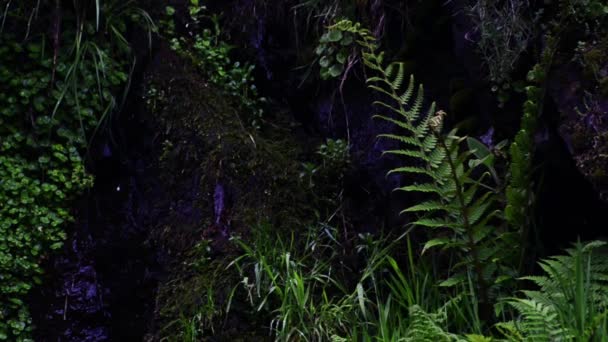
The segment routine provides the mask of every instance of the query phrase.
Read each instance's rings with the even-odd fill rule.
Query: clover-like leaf
[[[344,64],[346,62],[348,55],[346,51],[342,50],[336,55],[336,59],[340,64]]]
[[[329,73],[331,77],[336,77],[342,74],[342,72],[344,69],[344,68],[343,64],[335,64],[331,66],[329,70]]]
[[[327,56],[323,56],[319,61],[319,65],[323,68],[328,68],[331,62],[331,58]]]
[[[337,30],[332,30],[328,32],[327,38],[329,42],[338,42],[342,40],[343,35],[341,31]]]

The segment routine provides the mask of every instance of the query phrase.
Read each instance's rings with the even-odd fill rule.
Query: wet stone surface
[[[153,321],[156,287],[161,273],[156,248],[148,242],[149,231],[161,213],[155,204],[162,195],[157,193],[157,181],[152,164],[139,157],[146,154],[142,143],[132,144],[122,143],[135,151],[109,152],[106,145],[92,169],[96,179],[95,185],[76,206],[76,221],[68,232],[69,237],[60,253],[47,262],[44,287],[35,290],[31,300],[32,314],[36,328],[35,340],[41,342],[72,341],[76,342],[119,341],[142,341],[146,332],[150,330]],[[129,139],[144,141],[141,137],[134,136]]]

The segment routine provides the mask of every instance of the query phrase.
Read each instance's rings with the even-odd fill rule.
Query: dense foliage
[[[191,0],[188,8],[189,20],[185,26],[190,30],[202,31],[191,37],[177,36],[175,19],[176,9],[170,6],[165,7],[167,17],[163,20],[172,50],[191,60],[207,78],[209,82],[223,90],[227,96],[233,97],[240,108],[248,112],[248,122],[252,127],[259,129],[262,122],[264,98],[259,97],[252,75],[254,66],[247,63],[233,62],[230,57],[230,52],[233,48],[222,39],[219,23],[219,19],[216,15],[210,16],[205,6],[201,4],[196,0]],[[203,28],[203,22],[211,22],[211,27]]]
[[[45,18],[28,23],[35,29],[23,31],[23,15],[30,12],[32,16],[47,8],[25,3],[16,4],[12,8],[9,1],[2,14],[4,29],[0,34],[0,104],[2,108],[0,120],[0,179],[0,340],[18,341],[27,340],[32,328],[25,300],[32,287],[41,284],[42,263],[63,246],[69,224],[74,220],[70,210],[74,200],[93,184],[92,177],[85,171],[84,154],[90,140],[105,117],[111,114],[119,104],[114,94],[120,94],[129,77],[129,47],[125,43],[96,37],[99,28],[92,21],[82,22],[78,28],[54,32],[52,40],[41,27]],[[105,22],[103,27],[113,30],[115,39],[123,36],[125,29],[125,20],[136,14],[123,7],[117,12],[111,3],[105,3],[103,9]],[[95,6],[82,8],[77,5],[69,10],[95,11]],[[78,21],[72,18],[64,20],[64,25]]]
[[[565,296],[560,290],[572,287],[561,282],[587,283],[586,274],[596,274],[599,280],[606,264],[602,257],[593,267],[585,264],[591,250],[602,243],[593,243],[570,251],[571,257],[555,257],[559,264],[548,261],[542,264],[547,277],[527,277],[542,287],[541,292],[525,291],[525,298],[503,299],[517,288],[516,281],[524,268],[530,230],[534,229],[533,139],[543,106],[544,84],[558,43],[551,37],[539,63],[529,73],[521,128],[510,147],[511,162],[506,176],[500,177],[498,161],[503,151],[470,137],[458,137],[455,130],[444,133],[446,113],[435,109],[435,102],[426,107],[423,88],[405,75],[406,66],[402,63],[384,63],[384,56],[371,32],[349,21],[340,21],[326,29],[315,51],[323,80],[341,76],[347,64],[362,60],[367,68],[367,81],[371,90],[377,93],[380,112],[376,117],[394,125],[396,129],[379,137],[400,143],[399,149],[387,149],[384,153],[402,158],[405,164],[390,171],[388,175],[402,173],[414,178],[414,183],[396,189],[410,193],[418,193],[428,197],[403,210],[402,214],[415,215],[411,226],[427,228],[429,239],[420,250],[424,258],[416,258],[409,240],[405,259],[408,272],[402,272],[394,247],[402,242],[403,235],[394,244],[362,233],[352,242],[332,227],[332,215],[317,228],[285,238],[265,225],[252,228],[252,235],[246,240],[235,237],[236,244],[245,252],[230,264],[236,266],[242,279],[228,295],[228,310],[222,315],[229,315],[236,299],[245,297],[255,313],[262,313],[277,340],[327,340],[342,341],[359,340],[414,341],[425,340],[458,341],[489,341],[502,338],[512,341],[566,339],[605,340],[606,309],[594,301],[605,288],[605,284],[598,284],[595,292],[573,292]],[[213,318],[206,320],[182,320],[185,340],[196,341],[207,332],[216,332]],[[455,260],[447,270],[428,268],[424,255],[446,255]],[[365,266],[355,269],[348,268],[343,261],[350,254],[342,243],[356,244],[355,253]],[[570,299],[580,304],[578,324],[559,320],[572,317]],[[512,37],[482,38],[500,44],[510,44]],[[494,337],[485,337],[493,323],[500,333]],[[305,174],[313,175],[317,170],[309,163]],[[504,94],[508,87],[503,87],[498,101],[508,101]],[[515,56],[501,57],[513,67]],[[501,322],[494,312],[514,321]],[[208,301],[207,312],[218,304]],[[525,49],[525,42],[518,41],[520,48]],[[518,39],[530,39],[517,34]]]
[[[563,0],[548,2],[469,0],[457,12],[467,29],[456,48],[471,47],[483,74],[474,82],[478,95],[457,78],[444,83],[444,70],[418,69],[418,64],[439,62],[428,57],[445,51],[434,40],[425,47],[415,45],[446,27],[445,2],[400,1],[397,24],[385,1],[299,0],[292,6],[298,64],[267,78],[266,88],[275,90],[283,85],[278,77],[288,75],[293,89],[280,89],[280,95],[309,91],[307,101],[327,91],[330,104],[319,101],[317,127],[294,114],[305,116],[311,107],[281,99],[266,100],[256,86],[254,63],[243,62],[248,52],[229,43],[247,26],[233,23],[247,16],[241,13],[227,18],[213,11],[230,7],[196,0],[148,4],[155,20],[134,1],[0,1],[0,341],[31,341],[34,328],[27,302],[33,287],[43,285],[44,266],[63,246],[74,218],[75,202],[94,182],[85,165],[91,143],[129,98],[136,53],[128,38],[144,38],[146,54],[157,40],[161,57],[142,78],[145,120],[158,130],[150,140],[159,156],[153,161],[158,192],[169,198],[162,222],[149,225],[149,243],[157,246],[167,269],[152,297],[155,320],[149,338],[170,341],[205,341],[209,336],[286,341],[608,341],[608,254],[604,241],[577,242],[562,255],[538,258],[536,237],[548,229],[536,211],[544,176],[539,159],[552,155],[538,147],[557,131],[552,107],[572,105],[564,116],[574,113],[592,128],[560,127],[573,135],[568,152],[591,145],[597,154],[572,157],[582,174],[599,188],[607,184],[603,150],[608,139],[603,101],[608,94],[608,5],[605,0]],[[490,94],[491,123],[480,120],[484,113],[464,113],[461,105]],[[274,5],[270,0],[246,2],[256,10]],[[383,200],[373,211],[360,204]],[[345,125],[331,126],[341,114]],[[416,79],[432,85],[429,93]],[[449,101],[450,113],[440,109]],[[333,105],[339,93],[342,106]],[[279,50],[269,38],[269,49]],[[401,37],[396,27],[408,32]]]

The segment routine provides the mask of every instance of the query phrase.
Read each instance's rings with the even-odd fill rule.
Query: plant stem
[[[462,216],[467,237],[467,243],[473,257],[473,265],[475,269],[481,301],[480,310],[483,318],[489,318],[491,310],[489,304],[489,300],[486,281],[483,277],[483,268],[480,261],[476,244],[475,243],[471,225],[470,225],[467,207],[465,203],[462,187],[460,183],[452,157],[443,137],[437,132],[435,132],[442,147],[446,152],[446,158],[449,164],[453,179],[454,179],[456,190],[456,194],[459,204],[459,209]]]

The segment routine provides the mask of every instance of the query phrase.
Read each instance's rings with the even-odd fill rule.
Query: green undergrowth
[[[399,144],[383,152],[398,157],[401,163],[388,174],[408,174],[407,182],[395,189],[409,194],[418,193],[423,200],[405,208],[401,213],[409,218],[408,229],[398,237],[383,238],[381,234],[348,234],[335,215],[324,215],[317,211],[316,220],[303,220],[266,222],[261,217],[279,218],[281,211],[260,212],[255,221],[243,221],[245,229],[232,231],[232,241],[223,247],[230,251],[218,265],[211,256],[208,271],[217,274],[224,264],[224,279],[211,281],[200,294],[204,303],[194,307],[193,312],[174,321],[186,341],[204,340],[227,326],[225,322],[249,322],[243,329],[252,335],[230,335],[246,339],[267,332],[270,340],[298,341],[606,341],[607,308],[605,302],[607,260],[602,242],[578,243],[564,255],[540,261],[541,275],[525,276],[523,262],[529,229],[534,229],[531,206],[533,202],[533,136],[542,108],[544,82],[552,64],[554,44],[551,39],[540,64],[531,70],[521,129],[510,148],[510,173],[503,175],[504,170],[494,164],[502,152],[472,138],[445,129],[447,114],[425,98],[423,87],[406,75],[406,65],[398,62],[388,62],[371,32],[360,25],[344,20],[329,27],[327,32],[340,32],[341,37],[325,35],[321,44],[339,43],[347,32],[360,48],[370,90],[376,97],[377,118],[393,125],[393,129],[379,136]],[[336,140],[318,149],[319,156],[340,160],[344,150]],[[309,185],[307,191],[315,191],[311,176],[317,171],[314,164],[304,164],[306,170],[299,175]],[[415,241],[420,247],[412,247],[413,229],[424,231],[424,241]],[[251,134],[252,142],[264,138]],[[202,246],[212,247],[214,241],[210,240]],[[523,285],[521,280],[531,280],[533,284]],[[220,292],[222,301],[215,300]]]
[[[179,319],[173,323],[181,327],[181,341],[200,341],[209,336],[224,336],[229,326],[223,327],[226,321],[249,328],[232,337],[238,340],[369,341],[381,340],[396,341],[404,339],[414,341],[421,336],[449,341],[458,336],[448,332],[450,328],[459,331],[477,331],[481,326],[473,326],[475,310],[474,298],[464,292],[457,297],[450,297],[454,292],[443,290],[433,285],[435,281],[432,269],[417,261],[411,246],[402,236],[392,239],[363,234],[346,242],[337,230],[324,224],[291,232],[282,232],[267,224],[253,226],[248,236],[233,236],[232,243],[242,252],[227,266],[220,268],[224,275],[230,274],[230,281],[221,280],[221,286],[228,286],[224,291],[228,296],[223,303],[216,303],[208,297],[204,296],[196,314]],[[409,253],[398,252],[403,242],[407,244]],[[221,313],[221,317],[213,316]]]
[[[305,150],[291,132],[292,123],[279,112],[274,115],[272,124],[256,129],[247,124],[242,117],[248,115],[239,109],[238,100],[225,94],[223,90],[206,81],[207,75],[179,54],[169,52],[171,61],[150,74],[146,81],[145,101],[153,121],[163,133],[159,162],[162,178],[169,195],[176,200],[176,205],[192,205],[200,214],[201,220],[196,222],[182,222],[170,219],[155,228],[151,237],[164,249],[170,251],[174,265],[169,279],[159,287],[158,312],[162,327],[160,335],[167,340],[178,341],[193,334],[187,326],[194,324],[205,334],[221,333],[225,336],[236,336],[242,333],[221,325],[229,291],[238,274],[223,269],[237,254],[236,248],[222,239],[222,229],[229,229],[229,233],[246,232],[247,228],[268,219],[277,230],[288,230],[309,221],[317,215],[311,203],[322,199],[310,197],[306,189],[310,187],[323,188],[330,178],[322,176],[335,166],[337,172],[348,163],[332,161],[346,158],[344,142],[328,142],[319,148],[311,177],[303,175],[304,166],[298,160]],[[214,194],[217,186],[221,186],[226,193],[225,210],[218,222],[214,208]],[[198,184],[195,190],[199,195],[188,204],[178,199],[186,192],[190,192],[193,180]],[[179,208],[175,208],[168,213],[168,218],[179,217]]]
[[[213,85],[225,95],[234,99],[235,108],[242,112],[242,119],[249,128],[261,129],[266,99],[259,96],[253,77],[254,65],[247,63],[243,63],[233,60],[231,53],[234,48],[223,39],[218,16],[209,14],[205,5],[196,0],[190,0],[188,6],[179,9],[186,12],[187,21],[184,26],[187,31],[196,33],[190,36],[177,34],[180,27],[176,25],[177,11],[175,7],[167,6],[165,16],[161,22],[163,26],[163,32],[169,41],[171,49],[197,67],[204,76],[206,81]]]
[[[373,1],[298,1],[289,6],[305,16],[294,16],[294,23],[323,29],[307,52],[317,55],[322,79],[343,78],[355,67],[363,73],[375,102],[375,117],[388,125],[380,137],[394,146],[383,152],[399,162],[388,174],[400,182],[396,190],[417,201],[402,208],[405,227],[372,227],[365,233],[351,220],[344,181],[353,165],[349,142],[341,139],[309,139],[296,135],[290,115],[266,102],[256,90],[253,65],[236,61],[234,49],[221,29],[220,17],[209,13],[202,1],[190,0],[180,5],[163,3],[159,52],[162,63],[152,64],[144,79],[144,99],[149,123],[157,128],[159,185],[164,196],[156,205],[166,214],[150,229],[150,240],[164,257],[167,274],[156,292],[156,339],[163,341],[203,341],[212,339],[243,341],[587,341],[608,342],[606,248],[603,242],[577,243],[563,255],[541,260],[539,275],[525,276],[533,263],[529,236],[536,229],[534,143],[554,54],[559,64],[570,58],[593,88],[585,99],[585,116],[592,112],[587,100],[606,93],[605,59],[607,7],[603,0],[561,0],[537,7],[553,11],[556,20],[545,18],[543,12],[529,13],[528,3],[513,0],[496,3],[473,0],[467,10],[480,38],[475,42],[504,112],[517,98],[511,89],[525,92],[521,125],[507,152],[447,128],[460,113],[446,113],[425,97],[424,90],[409,73],[415,62],[400,63],[380,50],[379,41],[364,25],[338,19],[359,17],[381,34],[385,19],[394,20]],[[31,341],[32,326],[26,303],[29,291],[42,282],[42,266],[66,240],[73,201],[93,184],[83,165],[87,147],[106,119],[120,110],[124,91],[131,81],[133,55],[126,37],[130,23],[144,24],[150,41],[155,28],[150,17],[132,1],[58,1],[53,4],[28,0],[0,5],[0,321],[0,341]],[[555,47],[553,38],[546,41],[543,55],[529,74],[529,87],[515,86],[521,64],[536,57],[529,53],[537,35],[535,24],[542,22],[558,38],[568,34],[564,47]],[[462,88],[451,104],[455,109],[476,96],[470,88]],[[438,3],[413,6],[413,12],[431,11]],[[499,158],[511,161],[507,167],[496,164]],[[414,25],[404,14],[403,27]]]
[[[63,247],[69,225],[74,219],[71,209],[75,199],[93,184],[93,180],[84,167],[84,156],[90,140],[99,128],[103,120],[115,111],[119,104],[119,98],[129,78],[130,64],[130,48],[126,41],[119,42],[97,35],[98,28],[111,29],[113,38],[122,37],[126,29],[126,23],[137,18],[138,14],[127,5],[117,12],[111,1],[96,9],[104,13],[105,22],[81,21],[70,6],[64,7],[66,16],[56,18],[67,28],[51,39],[46,33],[45,12],[50,8],[45,4],[26,2],[2,5],[0,39],[0,340],[13,341],[31,341],[32,326],[26,301],[32,287],[42,285],[43,264]],[[92,6],[79,8],[84,13],[97,7]],[[139,12],[139,19],[143,19],[144,12]]]
[[[440,285],[431,259],[420,258],[406,234],[399,237],[385,237],[362,234],[348,241],[344,240],[337,229],[324,225],[319,225],[285,234],[265,224],[252,227],[248,237],[233,236],[232,240],[241,252],[228,266],[221,266],[221,272],[232,274],[230,280],[222,283],[228,296],[221,308],[207,297],[202,297],[205,304],[198,307],[197,315],[184,317],[175,322],[183,328],[180,341],[203,341],[212,336],[223,336],[220,328],[212,329],[214,316],[205,313],[219,313],[240,319],[216,322],[220,327],[227,322],[245,327],[236,340],[315,341],[460,341],[465,342],[514,341],[606,341],[608,318],[606,311],[606,260],[603,242],[579,243],[562,255],[546,259],[540,263],[544,274],[521,278],[535,284],[534,288],[503,298],[497,303],[495,324],[490,325],[479,317],[479,302],[473,275],[461,286],[448,288]]]
[[[162,328],[159,335],[167,341],[196,340],[202,336],[217,335],[227,338],[243,338],[249,334],[265,339],[267,332],[256,325],[257,317],[251,314],[246,300],[233,300],[231,314],[227,315],[227,302],[234,283],[240,276],[236,269],[225,270],[226,265],[238,256],[238,247],[222,236],[222,229],[229,229],[228,233],[249,237],[248,228],[265,222],[282,234],[312,223],[318,218],[331,216],[339,205],[341,182],[350,165],[349,146],[344,140],[331,139],[308,146],[293,134],[294,124],[286,113],[281,111],[265,114],[270,123],[257,128],[249,124],[250,112],[241,106],[239,98],[226,93],[225,88],[215,82],[209,82],[209,71],[183,51],[167,52],[169,62],[150,73],[146,80],[145,100],[151,119],[163,131],[159,165],[166,188],[179,206],[179,199],[195,179],[198,184],[196,191],[199,195],[191,202],[196,211],[200,211],[201,220],[197,222],[181,222],[171,219],[154,229],[153,239],[170,252],[174,263],[169,279],[160,286],[158,297],[158,314]],[[214,194],[219,185],[226,193],[225,211],[219,221],[216,216]],[[228,323],[247,325],[247,333],[237,329]],[[179,217],[178,207],[168,217]]]

